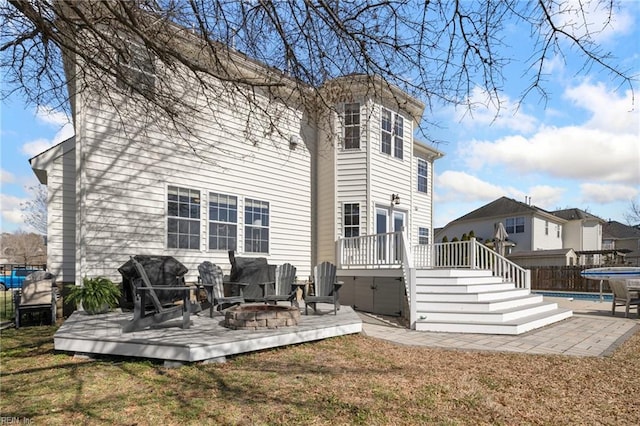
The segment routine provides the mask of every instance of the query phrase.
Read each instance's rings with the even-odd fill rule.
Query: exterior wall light
[[[392,194],[391,197],[391,204],[394,205],[399,205],[400,203],[400,198],[399,194]]]

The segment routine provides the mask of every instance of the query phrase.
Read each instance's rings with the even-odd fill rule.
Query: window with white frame
[[[556,230],[557,238],[560,238],[561,236],[561,227],[560,225],[556,225]]]
[[[428,245],[429,243],[429,228],[423,227],[419,227],[418,230],[418,244],[421,245]]]
[[[152,55],[146,47],[141,43],[131,40],[127,40],[124,45],[118,52],[118,62],[121,68],[122,73],[122,77],[118,79],[118,85],[122,88],[133,88],[150,91],[154,89],[156,73],[154,61]]]
[[[244,238],[245,242],[245,252],[264,253],[269,253],[269,203],[264,201],[256,200],[247,198],[245,201],[244,211],[245,227],[245,234]]]
[[[508,234],[525,233],[525,217],[515,217],[513,218],[507,218],[505,221],[505,229]]]
[[[422,158],[418,158],[417,163],[417,189],[419,192],[428,193],[428,162]]]
[[[359,203],[344,203],[343,206],[343,236],[347,238],[350,237],[358,237],[360,228],[360,214]]]
[[[402,116],[395,114],[394,131],[394,156],[399,159],[403,159],[403,148],[404,120]]]
[[[237,197],[229,195],[215,193],[211,192],[209,196],[209,250],[237,250],[237,230],[238,212]]]
[[[404,124],[404,118],[398,114],[394,114],[389,110],[383,107],[381,114],[381,152],[395,157],[401,159],[403,158],[403,146]]]
[[[192,249],[196,250],[200,249],[200,191],[192,189],[173,186],[169,186],[167,196],[167,248]]]
[[[346,103],[344,106],[344,112],[343,116],[344,124],[344,149],[360,149],[360,103]]]

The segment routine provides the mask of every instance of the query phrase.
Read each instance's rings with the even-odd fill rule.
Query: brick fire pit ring
[[[241,305],[230,308],[225,312],[225,317],[224,326],[236,330],[244,330],[275,329],[285,327],[294,326],[298,324],[300,317],[300,312],[297,307],[263,304],[258,304],[254,305]]]

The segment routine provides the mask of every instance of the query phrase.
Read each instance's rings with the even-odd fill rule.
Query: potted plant
[[[117,285],[107,278],[100,276],[93,278],[83,277],[83,286],[78,286],[72,285],[68,286],[69,290],[67,297],[67,301],[74,306],[81,304],[86,312],[90,315],[108,312],[109,310],[117,305],[121,292]]]

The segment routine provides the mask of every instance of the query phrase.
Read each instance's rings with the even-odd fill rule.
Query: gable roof
[[[564,223],[566,220],[537,207],[503,196],[498,199],[475,210],[451,222],[454,223],[472,220],[477,220],[490,218],[505,217],[528,215],[538,215],[546,217],[560,223]]]
[[[570,208],[568,209],[557,210],[550,213],[554,215],[564,219],[568,221],[575,220],[596,220],[604,223],[604,220],[598,217],[580,209],[576,208]]]
[[[635,238],[640,239],[640,230],[634,227],[628,226],[616,221],[608,221],[603,224],[602,229],[602,239],[633,239]]]

